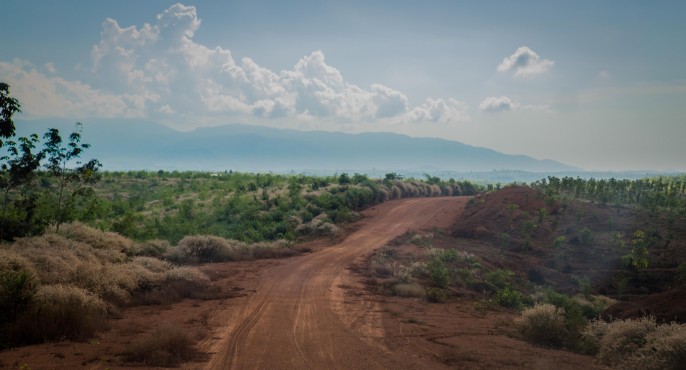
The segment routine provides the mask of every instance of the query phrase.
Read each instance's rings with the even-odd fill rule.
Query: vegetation
[[[655,213],[660,210],[683,215],[686,214],[686,176],[670,177],[658,177],[635,180],[599,179],[586,179],[566,177],[560,178],[550,176],[544,179],[531,183],[532,187],[542,190],[549,199],[581,200],[619,206],[637,207]]]
[[[180,362],[193,359],[197,353],[193,346],[193,342],[189,336],[181,327],[171,324],[160,326],[154,330],[152,334],[146,337],[132,343],[124,354],[126,361],[141,362],[148,366],[165,367],[177,366]]]
[[[51,231],[41,236],[22,238],[13,243],[0,245],[0,307],[2,320],[0,324],[0,347],[60,339],[86,340],[97,331],[105,327],[107,318],[122,308],[138,304],[156,304],[172,302],[187,297],[209,299],[219,297],[219,291],[212,287],[207,276],[195,268],[175,265],[161,259],[139,255],[146,249],[131,240],[114,233],[102,231],[77,223],[63,225],[58,232]]]

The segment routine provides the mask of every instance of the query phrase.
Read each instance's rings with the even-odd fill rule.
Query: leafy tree
[[[13,238],[21,229],[18,224],[31,218],[30,214],[19,212],[15,209],[14,215],[10,215],[11,200],[18,202],[22,196],[13,191],[22,186],[31,183],[34,178],[35,170],[40,166],[40,162],[43,157],[43,152],[33,153],[39,137],[35,134],[28,137],[15,138],[15,125],[13,121],[13,114],[21,112],[19,102],[10,96],[9,85],[0,82],[0,148],[5,147],[5,155],[0,156],[0,187],[3,191],[2,208],[0,215],[0,240]],[[28,192],[24,190],[25,199],[22,199],[29,209],[33,207],[34,198],[30,197]]]
[[[21,111],[19,102],[10,96],[10,88],[8,84],[0,82],[0,148],[3,148],[3,139],[8,139],[15,136],[15,126],[12,118],[14,114]]]
[[[90,144],[81,144],[82,123],[76,123],[74,132],[71,133],[66,144],[63,140],[58,130],[53,128],[49,129],[45,136],[44,151],[47,157],[48,162],[45,166],[57,182],[57,188],[56,210],[53,217],[58,232],[60,224],[65,220],[65,201],[72,196],[77,194],[81,191],[80,187],[73,190],[72,194],[67,194],[72,184],[76,184],[81,182],[88,183],[95,180],[95,175],[101,165],[98,160],[93,159],[85,163],[76,161],[76,168],[68,168],[72,161],[77,160],[81,155],[85,149],[89,148]]]

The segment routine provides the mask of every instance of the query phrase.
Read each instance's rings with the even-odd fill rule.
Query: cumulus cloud
[[[517,49],[515,53],[503,59],[503,61],[498,65],[497,70],[499,72],[513,72],[515,77],[527,77],[544,73],[550,69],[554,64],[554,62],[546,59],[541,59],[538,54],[526,46],[522,46]]]
[[[493,112],[508,111],[517,109],[521,106],[520,103],[507,97],[508,96],[495,97],[491,96],[484,99],[479,106],[479,110],[487,112]]]
[[[101,39],[91,50],[92,64],[85,82],[74,82],[43,74],[20,63],[3,63],[0,72],[13,77],[19,90],[32,91],[34,100],[45,99],[48,104],[30,103],[24,109],[35,115],[63,113],[71,115],[84,114],[107,117],[119,115],[189,121],[211,117],[244,119],[248,121],[276,119],[361,123],[388,122],[457,122],[469,119],[466,104],[452,98],[428,99],[420,106],[410,107],[406,94],[375,82],[367,89],[347,82],[340,71],[328,63],[322,51],[315,51],[297,61],[291,69],[275,72],[261,66],[250,58],[235,60],[230,50],[219,47],[210,48],[192,40],[202,23],[194,6],[174,4],[157,16],[154,24],[123,27],[114,19],[108,18],[102,24]],[[54,73],[54,69],[46,66],[45,70]]]
[[[447,123],[465,121],[469,120],[469,117],[467,113],[468,108],[465,103],[452,98],[446,99],[437,99],[427,98],[425,103],[412,109],[408,114],[411,121],[418,122],[428,122]]]

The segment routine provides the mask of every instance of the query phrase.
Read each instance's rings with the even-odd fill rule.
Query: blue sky
[[[384,131],[452,139],[505,152],[554,159],[590,170],[673,169],[686,171],[686,47],[685,2],[681,1],[296,1],[189,1],[182,3],[155,0],[114,2],[5,0],[0,17],[0,80],[7,81],[24,106],[22,118],[68,118],[85,122],[94,118],[147,119],[182,130],[234,122],[289,128],[333,130],[349,132]]]

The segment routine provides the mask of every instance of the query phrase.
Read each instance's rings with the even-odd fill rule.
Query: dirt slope
[[[367,219],[358,230],[337,245],[306,256],[291,259],[288,263],[271,269],[237,317],[228,318],[231,322],[225,339],[217,344],[212,352],[216,354],[209,363],[209,368],[258,369],[272,368],[311,369],[362,369],[413,368],[422,367],[410,358],[396,354],[392,356],[375,338],[381,338],[384,332],[376,302],[353,305],[346,301],[345,289],[351,281],[351,276],[347,269],[355,260],[410,229],[419,229],[427,226],[446,227],[458,216],[466,203],[466,198],[435,198],[388,202],[369,211]]]

